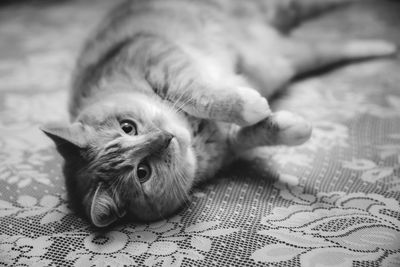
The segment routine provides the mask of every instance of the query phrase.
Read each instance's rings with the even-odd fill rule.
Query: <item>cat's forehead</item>
[[[89,124],[103,123],[109,120],[114,120],[135,119],[144,122],[156,119],[164,116],[160,103],[156,103],[153,99],[145,96],[133,94],[120,95],[116,94],[96,102],[91,105],[84,110],[83,111],[78,118],[79,121]]]

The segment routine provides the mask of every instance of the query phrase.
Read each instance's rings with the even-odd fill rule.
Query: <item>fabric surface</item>
[[[287,109],[305,116],[315,125],[311,140],[303,146],[292,148],[282,147],[257,149],[253,163],[239,163],[218,175],[216,179],[196,189],[192,201],[185,210],[173,217],[153,224],[125,224],[101,233],[69,210],[61,168],[61,159],[50,140],[39,131],[39,125],[53,120],[67,120],[66,103],[69,78],[79,49],[87,35],[113,1],[63,1],[47,5],[3,7],[0,11],[0,266],[297,266],[379,266],[392,267],[400,265],[400,58],[395,58],[361,62],[314,75],[295,83],[274,102],[273,109]],[[294,33],[311,38],[383,38],[400,43],[400,4],[395,1],[377,1],[339,10],[303,26]]]

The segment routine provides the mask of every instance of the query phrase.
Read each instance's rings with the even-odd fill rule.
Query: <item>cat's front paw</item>
[[[271,115],[271,111],[267,100],[263,97],[255,90],[251,88],[242,87],[237,88],[237,92],[239,96],[242,101],[242,105],[240,113],[240,117],[237,121],[238,125],[245,126],[253,125]]]
[[[272,115],[274,121],[278,127],[277,139],[279,143],[291,146],[298,145],[302,144],[310,138],[312,131],[312,127],[310,123],[300,116],[287,111],[279,111]]]

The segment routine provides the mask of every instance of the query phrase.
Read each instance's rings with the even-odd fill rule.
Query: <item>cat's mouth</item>
[[[179,149],[180,151],[184,153],[186,151],[190,144],[191,140],[190,134],[187,132],[183,130],[178,128],[179,129],[175,129],[172,131],[171,132],[174,136],[174,137],[171,141],[172,145]]]

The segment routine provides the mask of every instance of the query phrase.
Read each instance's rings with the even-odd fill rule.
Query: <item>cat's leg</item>
[[[296,73],[290,61],[283,56],[283,45],[287,43],[287,38],[273,28],[260,23],[249,28],[250,40],[243,38],[237,43],[240,59],[238,66],[238,71],[247,78],[248,82],[265,97],[268,98],[278,90],[286,86],[294,77]]]
[[[234,152],[240,153],[248,149],[251,149],[259,146],[282,145],[286,145],[293,146],[302,144],[310,138],[312,130],[311,124],[301,117],[290,112],[286,111],[280,111],[273,114],[267,118],[252,126],[244,127],[233,126],[229,135],[229,143]]]
[[[146,60],[152,64],[146,64],[146,79],[156,93],[162,98],[171,102],[174,108],[183,110],[193,116],[203,118],[235,123],[239,125],[251,125],[258,122],[270,115],[271,113],[267,100],[263,97],[256,90],[252,89],[244,79],[234,73],[234,63],[230,64],[229,60],[222,65],[221,60],[203,54],[195,51],[185,51],[181,48],[159,38],[154,38],[151,43],[149,42],[146,48],[148,57]]]
[[[252,36],[258,40],[250,45],[244,41],[240,51],[242,59],[240,67],[243,74],[264,97],[268,97],[287,84],[294,78],[305,73],[323,68],[329,67],[338,63],[343,63],[354,60],[368,59],[379,57],[391,56],[397,52],[397,48],[395,44],[382,40],[307,40],[284,36],[270,27],[258,27]]]
[[[191,86],[185,87],[184,89],[170,92],[168,99],[173,102],[175,107],[183,110],[189,114],[196,117],[234,123],[242,126],[251,125],[269,116],[271,113],[267,100],[263,97],[255,90],[249,87],[233,85],[231,86],[223,86],[215,88],[213,84],[206,84],[196,83]]]
[[[293,68],[296,75],[300,75],[312,71],[331,66],[338,63],[343,63],[354,60],[358,60],[389,56],[394,55],[397,51],[396,45],[387,41],[381,40],[365,40],[335,41],[306,41],[292,40],[288,45],[286,50],[284,52],[284,57],[288,60]]]

